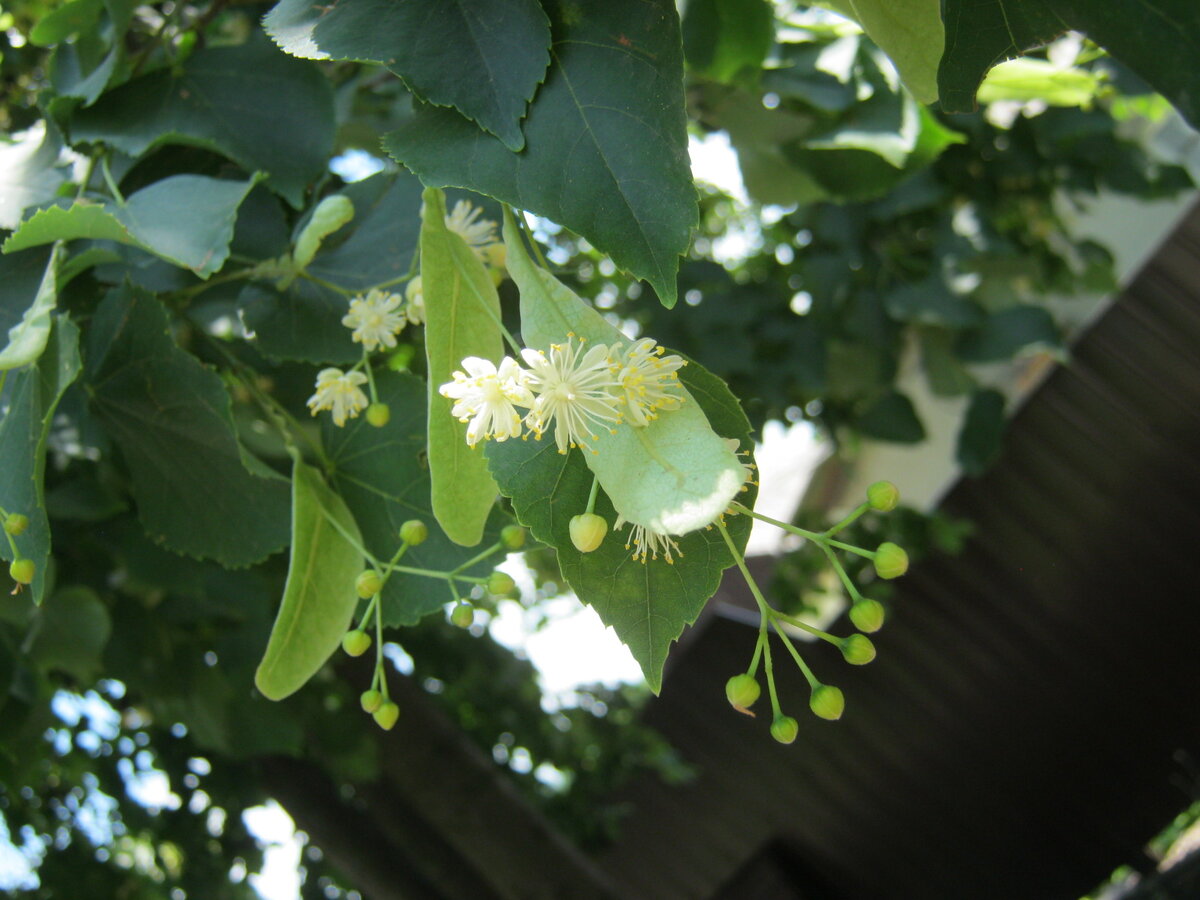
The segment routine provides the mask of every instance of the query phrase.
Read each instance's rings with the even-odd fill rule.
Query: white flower
[[[439,386],[439,394],[457,401],[450,412],[463,423],[469,422],[466,435],[468,445],[473,446],[481,439],[495,438],[499,442],[522,434],[522,416],[516,412],[515,405],[528,407],[534,402],[529,387],[529,373],[522,369],[514,359],[505,356],[498,368],[488,360],[476,357],[467,357],[462,363],[467,372],[453,372],[453,381]]]
[[[632,558],[645,564],[648,558],[656,560],[661,552],[668,564],[674,564],[673,553],[682,559],[683,555],[676,541],[669,535],[641,525],[632,525],[631,533],[624,546],[627,550],[633,548]],[[618,517],[614,530],[620,530],[627,522],[622,517]]]
[[[353,330],[352,338],[356,342],[361,342],[366,350],[373,351],[381,345],[390,348],[397,346],[396,336],[407,324],[404,312],[399,309],[403,298],[399,295],[372,288],[365,297],[357,296],[350,301],[350,311],[342,320],[343,325]]]
[[[584,446],[584,438],[598,439],[591,429],[593,424],[606,428],[619,420],[614,390],[618,389],[607,346],[597,345],[583,353],[583,340],[577,341],[572,334],[566,344],[552,344],[549,355],[537,350],[525,349],[521,355],[531,370],[530,383],[536,396],[526,420],[539,437],[548,429],[550,422],[555,422],[555,439],[560,453],[566,453],[569,447]]]
[[[487,219],[478,220],[483,210],[464,200],[458,200],[451,212],[445,218],[446,227],[463,239],[481,261],[488,262],[488,247],[498,242],[495,233],[497,226],[494,221]]]
[[[416,325],[425,323],[425,304],[423,296],[422,281],[420,275],[412,278],[406,288],[406,304],[404,313],[409,323]]]
[[[308,399],[307,404],[315,416],[319,410],[331,410],[334,423],[339,427],[343,426],[347,417],[355,417],[360,411],[368,406],[368,399],[359,386],[367,382],[367,378],[363,373],[354,371],[344,373],[338,368],[325,368],[317,376],[315,393]]]
[[[625,405],[629,419],[634,426],[645,427],[656,417],[659,409],[676,409],[683,401],[677,371],[687,363],[677,355],[663,356],[664,349],[652,339],[644,338],[635,342],[619,360],[620,366],[617,379],[623,392],[622,401]]]

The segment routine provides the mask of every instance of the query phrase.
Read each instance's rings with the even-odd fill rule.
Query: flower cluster
[[[502,252],[503,246],[496,234],[497,224],[489,219],[480,219],[482,209],[465,200],[459,200],[450,213],[445,216],[445,226],[464,240],[482,263],[497,264],[498,247]]]
[[[658,409],[676,409],[683,400],[676,372],[686,363],[678,356],[668,356],[650,339],[641,339],[626,349],[619,344],[586,346],[585,341],[570,334],[565,344],[552,344],[548,352],[526,348],[520,355],[527,368],[508,356],[499,365],[474,357],[463,360],[464,371],[453,372],[453,381],[441,385],[439,393],[455,401],[451,414],[467,425],[467,443],[472,446],[481,440],[524,436],[523,425],[539,438],[553,426],[556,443],[560,454],[598,439],[596,428],[611,428],[627,420],[632,425],[643,428],[656,418]]]
[[[315,416],[320,410],[330,410],[335,425],[342,427],[348,417],[353,418],[370,403],[360,386],[368,381],[367,376],[357,371],[344,372],[337,368],[325,368],[318,374],[315,392],[306,403]]]

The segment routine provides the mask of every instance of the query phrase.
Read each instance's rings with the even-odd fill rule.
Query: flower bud
[[[350,656],[355,657],[361,656],[368,650],[372,643],[371,638],[367,633],[361,630],[353,630],[346,633],[342,640],[342,647],[345,653]]]
[[[798,721],[794,718],[789,716],[779,715],[773,721],[770,730],[771,736],[778,742],[782,744],[790,744],[794,742],[798,734]]]
[[[506,247],[504,243],[496,242],[491,244],[485,245],[482,249],[485,256],[486,265],[502,270],[506,267]]]
[[[390,420],[390,409],[388,405],[384,403],[377,402],[369,405],[366,411],[366,418],[369,424],[377,428],[385,427]]]
[[[573,545],[582,553],[589,553],[598,548],[603,541],[608,529],[608,522],[599,515],[592,513],[585,513],[574,516],[569,523],[569,532]]]
[[[818,717],[832,721],[840,718],[843,713],[845,704],[843,692],[838,688],[830,685],[819,685],[812,693],[810,697],[810,708]]]
[[[389,700],[381,703],[374,711],[372,715],[377,725],[382,729],[386,731],[390,731],[396,723],[399,717],[399,707],[393,702]]]
[[[468,628],[474,623],[474,609],[471,604],[461,600],[452,610],[450,618],[453,625],[460,628]]]
[[[882,626],[885,616],[884,607],[878,601],[868,598],[861,598],[850,607],[849,616],[856,628],[863,632],[872,633],[879,630]]]
[[[746,712],[759,698],[761,691],[760,686],[754,677],[746,672],[732,677],[726,683],[726,696],[733,708],[741,712]]]
[[[525,529],[518,525],[511,524],[504,527],[500,533],[500,540],[504,547],[512,551],[520,550],[524,545],[526,541],[526,534]]]
[[[27,528],[29,524],[29,520],[27,516],[17,513],[9,513],[5,519],[3,526],[5,531],[10,535],[17,536],[23,533]]]
[[[886,579],[892,579],[902,576],[908,569],[909,561],[906,552],[897,544],[890,542],[884,542],[876,550],[874,560],[874,567],[879,577]]]
[[[872,509],[883,512],[892,511],[897,505],[900,497],[898,488],[892,483],[888,481],[879,481],[870,485],[867,489],[867,501]]]
[[[488,578],[486,584],[487,591],[491,594],[499,596],[504,596],[509,594],[514,591],[516,586],[514,581],[511,576],[504,572],[496,570],[492,572]]]
[[[36,565],[33,560],[26,558],[15,559],[10,565],[9,570],[10,577],[20,585],[30,585],[34,578],[36,573]]]
[[[420,520],[413,519],[403,523],[399,531],[399,535],[402,540],[410,546],[417,546],[424,542],[428,536],[428,529],[424,522]]]
[[[846,661],[853,665],[865,665],[871,662],[876,656],[876,650],[870,639],[861,634],[853,634],[840,641],[839,647]]]
[[[362,693],[360,700],[361,705],[364,712],[373,713],[377,711],[383,703],[383,697],[381,692],[377,690],[369,690]]]
[[[375,570],[368,569],[360,573],[357,577],[355,583],[356,591],[361,598],[367,599],[379,593],[383,585],[383,581],[380,575]]]

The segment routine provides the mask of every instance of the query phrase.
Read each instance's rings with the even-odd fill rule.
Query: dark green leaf
[[[49,112],[58,121],[73,105],[72,100],[82,100],[84,107],[95,103],[112,79],[120,59],[120,48],[113,48],[95,32],[88,31],[72,42],[61,44],[54,49],[49,61],[50,79],[54,96],[49,106]]]
[[[631,536],[631,526],[609,534],[597,550],[583,555],[574,547],[569,534],[569,519],[585,511],[593,478],[579,450],[559,455],[553,442],[507,441],[487,445],[487,458],[502,491],[511,497],[519,519],[539,539],[557,548],[561,572],[582,601],[590,605],[632,651],[653,691],[660,690],[663,666],[671,644],[679,637],[685,625],[693,623],[720,583],[722,571],[734,563],[718,529],[694,531],[676,539],[681,552],[670,565],[661,557],[644,563],[633,560],[625,544]],[[737,439],[743,451],[750,450],[749,424],[736,399],[722,381],[693,362],[680,371],[680,377],[720,436]],[[751,525],[746,516],[731,517],[727,526],[738,550],[744,549]],[[601,491],[594,510],[613,526],[617,516],[606,496]],[[747,505],[753,506],[753,492],[740,496]]]
[[[54,319],[46,346],[36,364],[8,373],[0,405],[5,410],[0,419],[0,503],[6,511],[24,514],[31,520],[27,530],[15,540],[21,556],[33,560],[37,568],[31,587],[33,603],[41,603],[46,589],[46,572],[50,554],[51,537],[44,507],[43,484],[47,440],[55,408],[65,389],[77,376],[80,368],[78,328],[64,315]],[[11,560],[12,555],[7,541],[0,541],[0,557]]]
[[[1016,306],[992,314],[979,326],[965,333],[957,344],[958,355],[965,361],[975,363],[993,362],[1009,359],[1026,348],[1043,349],[1058,349],[1061,345],[1061,338],[1057,327],[1050,313],[1042,307],[1032,306]]]
[[[452,110],[422,106],[412,120],[386,137],[385,148],[430,186],[461,186],[544,216],[578,232],[625,269],[650,282],[666,307],[674,305],[679,256],[686,251],[699,213],[688,157],[678,16],[671,0],[615,0],[583,9],[573,3],[552,4],[553,43],[551,71],[532,104],[524,127],[526,149],[517,155]]]
[[[941,277],[931,277],[919,282],[908,282],[885,295],[884,304],[890,316],[901,321],[914,323],[964,327],[979,323],[983,316],[983,311],[965,298],[950,291]]]
[[[1066,30],[1078,30],[1110,52],[1168,99],[1193,126],[1200,124],[1200,71],[1194,63],[1200,54],[1200,5],[1191,0],[1109,0],[1100,4],[1090,0],[943,0],[943,14],[946,30],[946,43],[938,74],[939,93],[944,110],[961,113],[974,109],[976,91],[987,72],[993,65],[1049,42]]]
[[[231,567],[252,564],[287,545],[290,501],[287,481],[244,454],[234,433],[229,396],[219,378],[173,342],[165,309],[152,297],[131,288],[113,290],[98,307],[90,334],[87,385],[93,412],[124,453],[140,518],[150,537],[177,552],[214,560]]]
[[[60,245],[56,245],[46,261],[42,275],[35,290],[30,291],[23,278],[18,278],[15,289],[5,289],[0,308],[6,319],[15,312],[17,319],[8,330],[7,341],[0,351],[0,371],[16,368],[36,361],[45,348],[51,329],[51,315],[55,308],[58,296],[57,272],[63,253]],[[20,274],[20,264],[11,267]],[[31,254],[36,259],[40,259],[43,254]]]
[[[228,257],[238,208],[257,180],[257,176],[245,182],[220,180],[196,175],[177,175],[160,180],[130,196],[125,204],[108,203],[102,206],[80,200],[67,207],[54,206],[39,211],[21,225],[2,245],[6,253],[57,241],[84,238],[110,240],[139,248],[206,278],[220,269]]]
[[[111,631],[111,623],[107,608],[91,588],[76,586],[57,591],[46,600],[33,622],[34,631],[28,654],[38,667],[46,671],[54,670],[68,673],[82,684],[91,684],[101,666],[103,652]]]
[[[879,440],[900,443],[917,443],[925,439],[925,431],[908,397],[896,391],[890,391],[873,404],[858,418],[856,423],[860,432],[867,437]]]
[[[247,170],[267,172],[269,186],[298,208],[308,185],[322,174],[333,148],[334,121],[332,87],[315,64],[290,58],[264,40],[254,40],[244,45],[203,50],[190,57],[179,70],[163,70],[138,78],[106,94],[97,104],[74,115],[70,128],[72,142],[103,141],[135,157],[158,145],[174,143],[200,146],[224,154]]]
[[[22,213],[25,209],[53,200],[59,187],[65,180],[70,170],[57,168],[61,147],[57,134],[42,122],[11,143],[7,141],[0,142],[0,228],[13,229],[20,224]]]
[[[519,123],[527,105],[544,77],[549,60],[550,28],[545,14],[535,0],[445,0],[433,4],[419,0],[350,0],[324,7],[307,0],[283,0],[264,19],[265,30],[289,53],[307,58],[370,61],[385,64],[419,97],[435,105],[452,107],[497,137],[514,153],[525,146]]]
[[[354,581],[363,569],[361,538],[353,517],[340,497],[328,488],[317,470],[297,459],[293,468],[291,549],[285,592],[262,660],[255,674],[255,687],[270,700],[282,700],[303,686],[324,664],[337,649],[350,625],[358,599]]]
[[[957,396],[971,391],[976,382],[954,352],[952,333],[946,329],[926,328],[920,330],[921,365],[930,388],[934,394],[941,396]]]
[[[829,4],[839,12],[859,22],[868,35],[891,58],[906,86],[920,103],[930,103],[937,99],[937,71],[939,54],[944,42],[944,33],[938,0],[829,0]]]
[[[84,30],[93,28],[103,6],[102,0],[72,0],[47,14],[35,25],[29,35],[30,42],[39,46],[48,47],[58,43]]]
[[[690,68],[718,81],[731,82],[742,72],[757,77],[763,61],[773,44],[775,29],[773,5],[765,0],[690,0],[686,7],[682,28],[684,52]]]
[[[382,428],[374,428],[361,416],[338,429],[327,416],[321,420],[322,438],[329,459],[331,483],[355,516],[367,550],[381,560],[390,559],[400,545],[398,530],[406,520],[419,519],[426,523],[430,535],[425,542],[408,550],[400,562],[405,566],[441,571],[452,570],[479,553],[479,548],[466,549],[453,543],[436,524],[431,508],[429,475],[426,452],[426,385],[419,378],[385,371],[375,375],[380,401],[390,406],[390,421]],[[384,623],[393,626],[410,625],[452,600],[444,580],[409,574],[393,574],[383,592]],[[504,517],[494,509],[484,533],[485,545],[495,542]],[[485,575],[504,557],[500,555],[464,570],[467,575]]]
[[[959,433],[956,448],[956,460],[967,475],[980,476],[996,460],[1000,453],[1005,423],[1005,397],[996,390],[982,389],[973,394]]]

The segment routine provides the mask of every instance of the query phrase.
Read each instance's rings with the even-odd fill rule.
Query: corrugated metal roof
[[[1011,422],[1000,462],[983,478],[961,481],[942,507],[977,524],[975,534],[961,556],[929,558],[898,583],[892,616],[877,637],[878,659],[865,669],[846,667],[831,647],[813,647],[813,664],[847,693],[847,715],[836,724],[803,715],[808,691],[790,663],[778,666],[781,696],[801,722],[800,738],[791,748],[774,745],[763,721],[739,717],[724,704],[723,681],[744,667],[754,644],[753,628],[714,616],[685,644],[647,716],[701,772],[685,789],[644,782],[628,793],[636,808],[618,844],[601,859],[607,870],[645,897],[1076,898],[1123,862],[1136,862],[1144,842],[1190,801],[1178,783],[1181,754],[1200,761],[1200,205],[1078,344],[1071,363],[1049,377]]]

